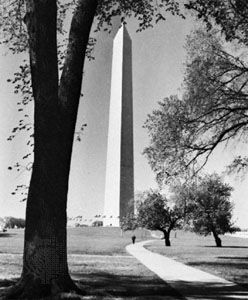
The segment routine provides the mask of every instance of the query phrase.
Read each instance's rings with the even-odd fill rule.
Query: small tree
[[[197,186],[193,191],[194,195],[194,209],[192,210],[193,214],[192,213],[193,218],[192,222],[194,231],[199,234],[205,235],[213,234],[217,247],[221,247],[222,245],[221,239],[219,237],[220,234],[224,234],[228,232],[233,232],[237,230],[233,225],[231,221],[233,208],[233,205],[230,200],[231,192],[233,189],[229,184],[223,183],[220,177],[216,174],[205,176],[205,177],[201,179]]]
[[[158,230],[163,232],[166,246],[171,246],[170,239],[170,231],[181,226],[180,222],[183,216],[183,214],[180,209],[176,206],[170,208],[167,198],[160,193],[155,191],[151,191],[144,194],[144,201],[140,203],[137,209],[138,213],[138,222],[140,226],[150,230]]]

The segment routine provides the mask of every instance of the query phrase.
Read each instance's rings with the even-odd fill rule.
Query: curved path
[[[241,287],[234,283],[200,270],[191,267],[159,254],[154,253],[144,248],[143,246],[153,241],[151,240],[126,246],[126,250],[148,268],[156,274],[163,280],[174,288],[188,300],[198,300],[205,299],[203,300],[222,299],[248,299],[248,291],[241,288]]]

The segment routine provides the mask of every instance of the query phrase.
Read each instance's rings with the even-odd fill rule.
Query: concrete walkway
[[[126,250],[148,268],[156,274],[163,280],[175,289],[188,300],[192,300],[233,299],[248,299],[248,292],[236,284],[221,278],[183,264],[174,260],[147,250],[143,246],[153,241],[144,241],[146,242],[141,242],[134,245],[127,245]]]

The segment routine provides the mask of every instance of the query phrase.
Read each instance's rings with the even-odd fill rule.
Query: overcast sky
[[[168,17],[167,21],[159,23],[154,29],[150,29],[138,34],[134,22],[128,22],[127,28],[132,39],[133,51],[133,82],[134,128],[134,152],[135,190],[140,191],[155,187],[154,175],[142,153],[143,149],[148,143],[147,133],[142,127],[148,113],[156,107],[158,101],[169,95],[177,93],[182,83],[185,57],[184,45],[186,36],[195,25],[192,19],[182,20],[176,17]],[[94,51],[95,61],[86,62],[85,69],[85,75],[82,92],[84,96],[81,100],[78,117],[78,127],[84,123],[88,123],[81,142],[75,142],[73,152],[71,169],[68,205],[68,216],[74,216],[81,215],[90,217],[103,212],[108,119],[113,35],[102,33],[97,36],[97,43]],[[12,87],[5,80],[17,70],[19,61],[24,57],[12,56],[6,53],[6,49],[0,48],[1,53],[0,62],[0,136],[1,140],[0,159],[1,168],[0,179],[0,216],[12,215],[24,217],[25,203],[19,201],[20,197],[12,196],[11,193],[17,184],[28,183],[30,173],[24,172],[20,175],[13,171],[7,171],[8,166],[17,161],[26,153],[24,138],[21,134],[12,142],[7,142],[6,139],[18,120],[17,103],[18,97],[12,93]],[[237,182],[231,179],[227,178],[235,188],[233,199],[235,203],[235,218],[240,226],[248,227],[247,178],[242,182]],[[219,148],[215,156],[211,159],[207,168],[211,172],[216,171],[221,172],[225,164],[230,161],[234,154],[238,151],[246,151],[240,145],[238,149],[232,148],[227,149]]]

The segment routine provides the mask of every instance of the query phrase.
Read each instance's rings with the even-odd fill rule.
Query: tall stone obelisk
[[[104,211],[104,226],[119,226],[121,218],[134,211],[134,189],[133,134],[133,97],[132,74],[132,42],[125,26],[123,24],[114,38],[113,49],[111,85],[109,120],[108,142],[106,172],[105,194]]]

